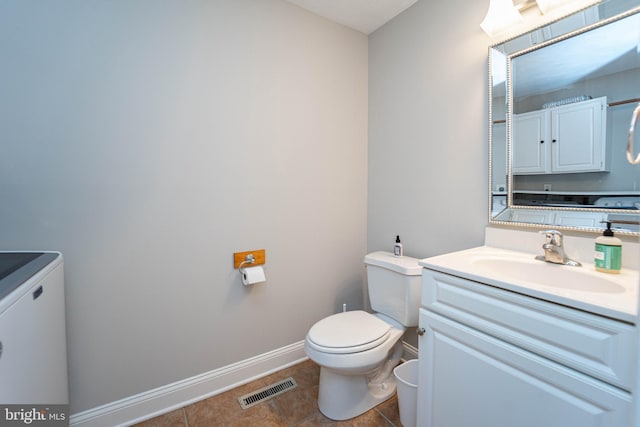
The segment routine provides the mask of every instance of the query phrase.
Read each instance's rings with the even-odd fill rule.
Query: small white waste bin
[[[401,364],[394,368],[394,372],[397,382],[397,389],[400,418],[403,427],[416,427],[417,409],[417,395],[418,373],[418,359],[412,359]]]

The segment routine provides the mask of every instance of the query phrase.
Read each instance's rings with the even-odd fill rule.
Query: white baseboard
[[[307,359],[304,349],[304,340],[285,347],[202,374],[126,398],[79,413],[70,415],[70,427],[106,427],[131,425],[160,415],[223,392],[303,361]]]

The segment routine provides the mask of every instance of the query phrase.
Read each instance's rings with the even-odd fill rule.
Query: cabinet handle
[[[633,165],[640,164],[640,152],[634,159],[633,155],[634,151],[635,127],[637,123],[640,118],[640,102],[634,110],[632,116],[629,132],[626,153],[628,162]]]
[[[417,327],[416,332],[419,336],[423,336],[425,334],[426,330],[423,328],[418,328]]]
[[[544,142],[544,140],[541,140],[540,143],[543,144]]]
[[[554,139],[553,138],[552,143],[556,143],[556,141],[558,140]]]

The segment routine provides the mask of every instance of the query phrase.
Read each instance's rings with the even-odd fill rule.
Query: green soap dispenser
[[[611,222],[607,222],[607,228],[603,233],[603,235],[596,238],[595,245],[595,269],[602,272],[614,274],[620,273],[621,268],[622,246],[622,241],[616,237],[611,229]]]

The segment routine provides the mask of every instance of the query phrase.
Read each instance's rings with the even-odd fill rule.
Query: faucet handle
[[[546,244],[551,244],[557,246],[562,246],[562,236],[563,236],[561,232],[557,230],[545,230],[543,231],[539,231],[539,233],[544,234],[546,239]]]

